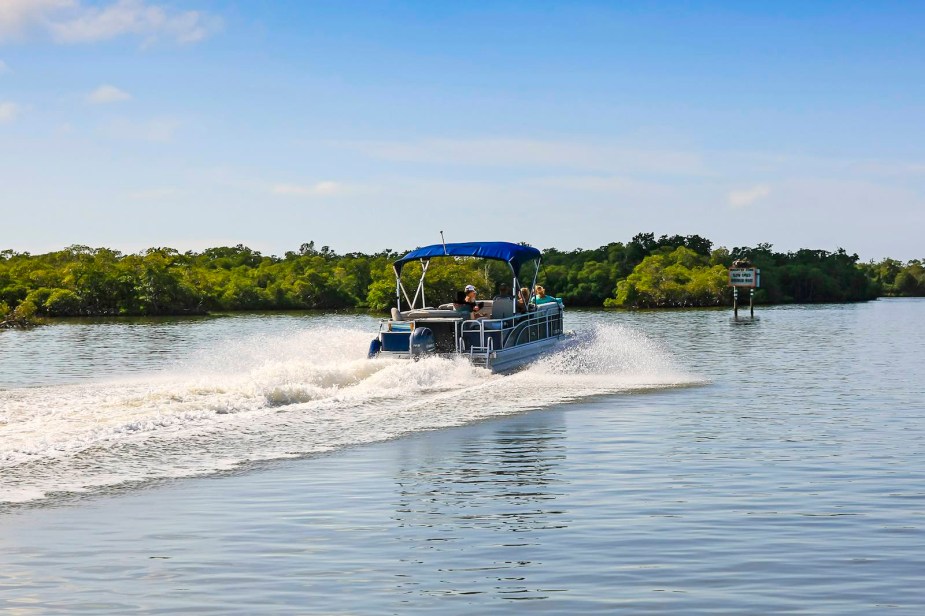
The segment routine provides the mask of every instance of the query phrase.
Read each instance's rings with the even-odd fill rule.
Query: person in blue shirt
[[[554,302],[558,303],[560,306],[563,305],[563,301],[559,298],[547,295],[544,288],[540,285],[536,285],[535,289],[536,295],[535,300],[535,304],[538,305]]]

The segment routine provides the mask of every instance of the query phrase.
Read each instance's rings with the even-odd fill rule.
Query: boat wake
[[[346,328],[314,328],[294,335],[237,340],[209,350],[169,372],[140,378],[0,391],[0,503],[16,503],[155,480],[221,472],[251,462],[312,455],[341,448],[569,402],[592,396],[644,389],[684,386],[702,382],[675,366],[669,354],[637,332],[620,326],[600,326],[569,341],[562,349],[509,376],[493,375],[460,359],[427,358],[416,362],[382,359],[367,361],[368,332]]]

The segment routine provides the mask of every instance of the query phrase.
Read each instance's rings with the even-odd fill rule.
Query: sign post
[[[738,287],[749,288],[750,292],[749,296],[750,316],[754,318],[754,298],[755,288],[760,287],[760,270],[752,267],[747,263],[736,261],[729,270],[729,285],[733,287],[733,296],[734,318],[738,317]]]

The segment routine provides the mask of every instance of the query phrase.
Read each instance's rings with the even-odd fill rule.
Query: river
[[[562,350],[513,375],[491,375],[456,360],[368,361],[364,356],[377,320],[366,315],[258,314],[185,319],[61,322],[28,331],[0,331],[0,606],[18,614],[159,612],[208,613],[668,613],[919,614],[925,607],[925,327],[925,301],[892,299],[853,305],[759,307],[755,319],[733,319],[728,309],[629,312],[569,311],[566,326],[576,334]]]

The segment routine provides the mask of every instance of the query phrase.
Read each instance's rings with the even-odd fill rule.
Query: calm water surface
[[[609,313],[572,311],[569,326],[580,333],[572,345],[528,370],[509,376],[488,376],[459,363],[435,360],[395,366],[362,360],[375,320],[362,316],[258,316],[120,324],[63,324],[27,332],[0,332],[0,607],[11,614],[164,612],[333,614],[488,613],[921,614],[925,608],[925,301],[883,300],[861,305],[761,308],[756,321],[733,321],[727,311]]]

